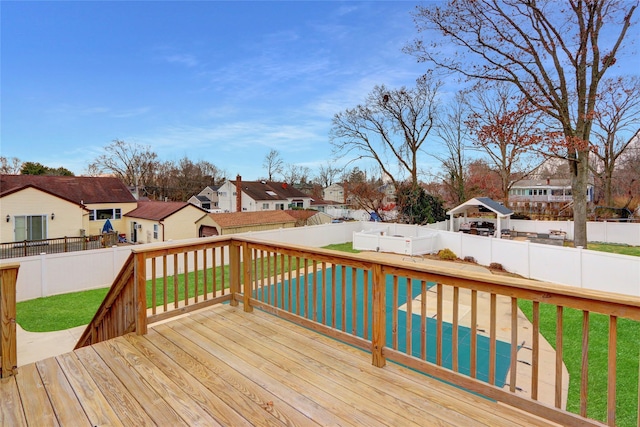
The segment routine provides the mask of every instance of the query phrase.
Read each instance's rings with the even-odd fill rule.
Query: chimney
[[[236,180],[236,211],[241,213],[242,209],[242,183],[241,179],[242,179],[240,175],[237,175]]]
[[[550,185],[550,178],[547,178],[547,185]]]

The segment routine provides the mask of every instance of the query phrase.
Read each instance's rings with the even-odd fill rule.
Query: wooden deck
[[[131,425],[206,425],[277,425],[430,426],[435,425],[476,426],[553,425],[546,421],[501,404],[490,401],[391,363],[383,368],[371,366],[371,356],[357,349],[263,312],[244,313],[241,306],[218,305],[151,328],[145,337],[132,334],[80,349],[68,354],[20,367],[16,376],[0,380],[0,425],[64,426]]]

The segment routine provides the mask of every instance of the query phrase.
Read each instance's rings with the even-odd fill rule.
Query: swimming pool
[[[266,285],[254,291],[254,297],[282,309],[321,323],[366,339],[371,338],[372,288],[371,274],[361,269],[338,266],[288,279],[276,284]],[[410,354],[420,359],[424,350],[428,362],[436,363],[437,333],[437,320],[433,317],[426,317],[424,347],[422,343],[422,328],[421,315],[414,313],[408,319],[405,311],[397,311],[397,321],[394,317],[394,307],[399,307],[407,302],[408,278],[398,277],[398,284],[394,293],[393,276],[386,276],[386,346],[407,353],[407,331],[410,327],[411,349]],[[458,325],[458,372],[470,376],[471,331],[469,327]],[[510,365],[510,344],[496,339],[495,386],[503,387]],[[482,381],[488,381],[490,339],[486,336],[477,333],[477,343],[476,378]],[[442,335],[442,366],[449,369],[453,367],[452,349],[453,325],[448,322],[443,322]],[[422,282],[414,279],[411,283],[411,300],[422,294]],[[435,283],[425,282],[426,289],[430,289]],[[332,306],[337,308],[335,313],[331,310]]]

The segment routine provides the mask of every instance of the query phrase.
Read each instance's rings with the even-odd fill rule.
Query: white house
[[[248,212],[263,211],[284,210],[297,208],[302,209],[306,209],[310,208],[312,198],[308,195],[298,190],[289,184],[281,182],[263,181],[243,181],[238,175],[235,181],[227,181],[218,188],[218,208],[225,212]]]

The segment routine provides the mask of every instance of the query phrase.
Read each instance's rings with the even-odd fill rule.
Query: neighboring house
[[[218,190],[220,186],[208,186],[196,195],[191,197],[188,202],[201,208],[209,211],[214,210],[218,208]]]
[[[242,212],[220,213],[211,213],[200,219],[195,223],[199,231],[199,236],[203,237],[232,234],[253,231],[259,231],[283,228],[293,228],[297,220],[283,211],[270,211],[268,212]]]
[[[227,181],[218,188],[218,207],[225,212],[249,212],[283,210],[295,208],[306,209],[310,207],[312,199],[309,195],[303,193],[287,183],[267,181],[242,181],[239,175],[235,181]]]
[[[107,219],[109,219],[115,231],[123,232],[127,229],[124,215],[136,208],[136,200],[124,184],[115,177],[79,177],[32,175],[0,175],[0,239],[3,243],[17,241],[100,234]]]
[[[316,211],[327,213],[332,210],[341,209],[346,209],[347,205],[345,203],[321,199],[314,199],[311,203],[311,209],[318,210]]]
[[[553,205],[560,205],[569,203],[573,201],[571,183],[569,179],[531,179],[521,180],[512,184],[509,194],[509,201],[511,206],[515,208],[529,206],[533,206],[544,209]],[[593,184],[588,184],[587,189],[587,202],[593,202],[594,192]]]
[[[198,229],[195,223],[208,213],[203,209],[186,202],[139,201],[138,207],[125,215],[129,221],[129,229],[128,240],[133,243],[149,243],[192,238],[198,237]]]
[[[339,184],[335,183],[322,190],[322,196],[325,201],[332,201],[337,203],[344,204],[345,202],[345,190],[343,186]]]

